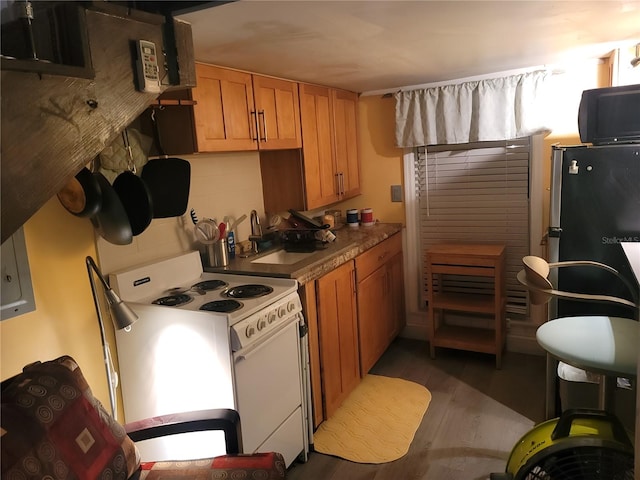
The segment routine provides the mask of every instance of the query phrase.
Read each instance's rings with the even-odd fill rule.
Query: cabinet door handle
[[[351,282],[352,290],[354,295],[357,295],[356,280],[356,273],[355,269],[351,271]]]
[[[258,120],[257,116],[256,111],[251,111],[252,122],[250,122],[250,127],[252,139],[253,141],[258,142],[259,140],[259,133]],[[255,128],[255,136],[253,131]]]
[[[343,172],[339,172],[338,175],[338,190],[339,190],[338,194],[342,196],[345,192],[344,191],[344,177]]]
[[[268,142],[267,141],[267,130],[266,119],[264,110],[260,110],[258,113],[258,117],[262,116],[262,121],[264,136],[260,137],[260,141]]]

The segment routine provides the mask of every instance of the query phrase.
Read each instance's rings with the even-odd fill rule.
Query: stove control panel
[[[290,321],[297,321],[297,314],[302,312],[302,307],[300,299],[297,293],[292,293],[287,296],[267,306],[261,310],[231,326],[231,335],[232,351],[236,352],[241,349],[249,346],[264,336]]]

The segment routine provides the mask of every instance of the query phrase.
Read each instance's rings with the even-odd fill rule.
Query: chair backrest
[[[611,303],[625,306],[632,309],[636,318],[638,314],[637,294],[636,290],[627,279],[615,269],[605,264],[593,261],[584,260],[547,263],[544,259],[534,256],[526,256],[522,258],[524,269],[517,273],[517,280],[529,290],[531,303],[536,305],[547,303],[552,297],[556,297],[576,301]],[[556,290],[548,279],[550,268],[559,268],[562,267],[589,267],[603,269],[614,275],[624,283],[634,301],[608,295],[593,294]]]
[[[53,478],[128,478],[139,469],[140,458],[137,449],[120,424],[116,422],[93,395],[77,363],[70,356],[63,356],[55,360],[25,366],[22,373],[2,382],[1,411],[0,423],[3,433],[1,442],[2,478],[44,478],[49,475]]]

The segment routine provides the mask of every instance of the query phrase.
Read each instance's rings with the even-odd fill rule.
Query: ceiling
[[[209,2],[206,9],[175,15],[192,24],[196,60],[295,80],[321,84],[361,92],[391,91],[402,87],[429,84],[543,66],[562,66],[568,62],[604,56],[619,46],[628,46],[640,42],[640,1],[515,1],[404,1],[400,0],[356,1],[306,1],[240,0],[233,2]]]

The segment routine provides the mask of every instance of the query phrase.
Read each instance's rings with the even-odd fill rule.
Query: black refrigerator
[[[596,261],[613,267],[628,280],[636,295],[638,288],[620,242],[640,242],[640,143],[591,146],[554,146],[552,152],[549,245],[549,262],[585,260]],[[599,268],[581,267],[551,268],[549,279],[558,290],[582,293],[610,295],[633,301],[633,295],[627,286],[613,274]],[[549,319],[582,315],[604,315],[637,318],[637,310],[613,304],[566,300],[553,297],[549,304]],[[545,404],[547,418],[555,417],[571,404],[561,406],[560,387],[557,369],[558,362],[547,356],[547,386]],[[565,385],[573,394],[583,395],[586,390]]]
[[[620,242],[640,242],[640,143],[617,145],[554,147],[552,153],[549,246],[549,261],[589,260],[604,263],[614,268],[631,283],[637,293],[637,286]],[[610,295],[634,301],[628,288],[623,282],[610,273],[598,268],[588,267],[565,267],[551,270],[550,280],[559,290],[586,293]],[[608,304],[553,299],[550,306],[550,318],[580,315],[605,315],[635,318],[638,314],[629,308]]]

